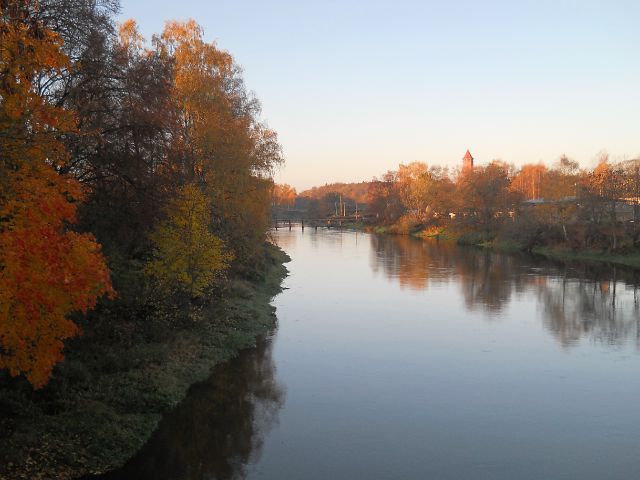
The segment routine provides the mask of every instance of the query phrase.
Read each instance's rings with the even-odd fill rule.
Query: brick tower
[[[473,161],[474,159],[471,154],[469,150],[467,150],[463,158],[463,171],[473,170]]]

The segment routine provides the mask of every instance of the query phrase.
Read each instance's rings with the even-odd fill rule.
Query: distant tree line
[[[369,182],[359,182],[357,183],[334,183],[312,188],[298,193],[290,203],[300,216],[308,218],[318,219],[333,216],[353,216],[357,213],[362,214],[366,208],[369,190]],[[277,209],[274,213],[278,213]]]
[[[329,195],[341,195],[346,199],[363,204],[367,202],[369,182],[343,183],[339,182],[313,187],[310,189],[300,192],[299,196],[314,199],[321,199]]]
[[[24,374],[35,387],[43,386],[62,357],[63,341],[84,331],[113,337],[144,328],[149,315],[168,304],[183,307],[208,300],[227,272],[247,276],[256,275],[260,267],[262,247],[269,224],[273,168],[283,161],[276,135],[260,121],[260,103],[246,90],[240,68],[229,53],[204,40],[202,28],[195,21],[171,22],[148,43],[131,20],[117,26],[113,19],[119,8],[117,0],[0,0],[0,367],[14,375]],[[100,312],[87,321],[73,312],[87,312],[98,305]]]
[[[392,231],[406,233],[431,228],[445,228],[467,236],[473,243],[491,240],[496,237],[519,242],[526,248],[542,245],[560,244],[573,248],[618,250],[637,246],[640,241],[640,173],[640,160],[611,162],[606,153],[600,153],[596,167],[591,170],[581,168],[577,162],[562,155],[551,168],[541,164],[527,164],[518,169],[501,161],[495,160],[486,165],[453,171],[419,162],[399,166],[398,170],[388,172],[369,184],[368,213],[374,216],[378,224],[390,226]]]

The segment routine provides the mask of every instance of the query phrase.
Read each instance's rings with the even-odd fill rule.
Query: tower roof
[[[473,160],[473,158],[468,148],[463,158],[463,160],[470,161],[468,160]]]

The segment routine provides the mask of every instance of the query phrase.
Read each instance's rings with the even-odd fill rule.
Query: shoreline
[[[115,367],[104,374],[83,379],[57,393],[57,408],[35,402],[28,391],[1,391],[0,405],[9,405],[13,410],[0,417],[0,479],[71,479],[103,473],[121,466],[143,446],[156,428],[162,416],[173,408],[185,397],[190,386],[209,377],[214,366],[233,357],[241,350],[255,345],[256,338],[273,330],[278,322],[271,301],[282,289],[281,285],[288,272],[284,264],[290,260],[286,253],[273,244],[266,247],[268,262],[262,279],[252,281],[232,279],[221,300],[205,309],[203,316],[206,320],[196,322],[179,330],[168,341],[132,346],[125,353],[134,357],[135,366]],[[82,360],[69,355],[64,369],[78,369],[76,376],[82,377]]]
[[[532,253],[543,256],[550,259],[565,261],[575,261],[599,263],[622,266],[629,268],[640,270],[640,253],[635,253],[627,255],[611,254],[589,251],[577,251],[554,249],[547,247],[537,247],[532,249]]]
[[[617,265],[640,270],[640,250],[628,254],[610,253],[592,250],[572,250],[565,247],[537,246],[529,250],[523,245],[516,242],[501,240],[482,241],[480,232],[466,232],[465,234],[451,233],[444,229],[425,229],[414,232],[401,233],[392,230],[390,226],[372,225],[363,227],[364,232],[382,235],[405,235],[424,240],[434,240],[454,243],[460,246],[470,246],[505,253],[521,253],[537,255],[550,259],[566,262],[575,261],[604,264]],[[465,241],[464,236],[470,236],[473,240]]]

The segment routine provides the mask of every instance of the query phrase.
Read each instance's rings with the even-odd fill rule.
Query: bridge
[[[275,230],[282,229],[287,229],[291,230],[295,227],[300,228],[304,231],[305,228],[313,228],[317,231],[318,227],[333,228],[342,228],[351,224],[365,220],[365,221],[371,216],[356,215],[351,216],[315,218],[290,218],[282,219],[272,218],[272,226]]]

